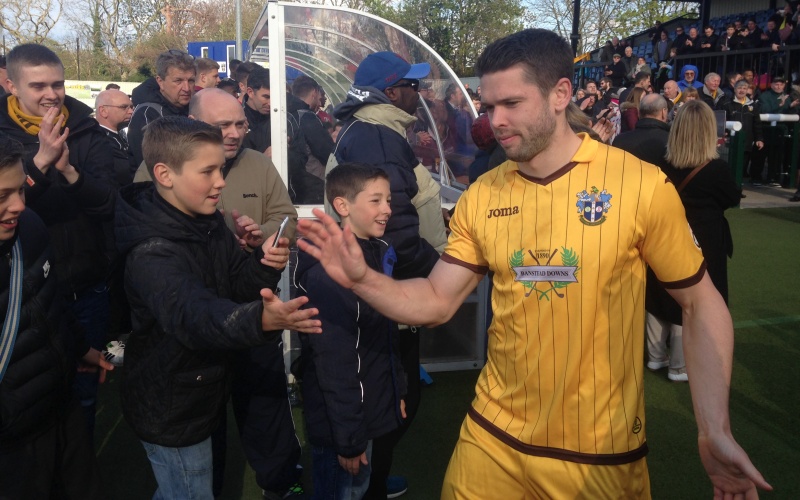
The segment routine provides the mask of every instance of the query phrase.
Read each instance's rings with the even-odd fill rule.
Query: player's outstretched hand
[[[773,490],[752,463],[746,453],[738,444],[729,433],[715,436],[699,436],[698,441],[701,460],[714,486],[714,500],[749,500],[758,498],[757,488],[769,491]]]
[[[299,239],[297,243],[299,248],[319,260],[328,275],[341,286],[351,288],[365,277],[368,269],[361,250],[356,238],[347,226],[343,231],[334,219],[319,209],[313,209],[313,213],[320,221],[302,219],[298,221],[298,229],[307,239]]]
[[[304,333],[322,333],[321,321],[313,318],[318,315],[318,308],[299,309],[308,302],[308,297],[299,297],[283,303],[270,289],[265,288],[260,291],[263,303],[262,326],[263,331],[282,330],[295,330]]]

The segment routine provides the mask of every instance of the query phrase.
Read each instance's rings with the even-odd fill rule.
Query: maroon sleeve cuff
[[[441,255],[441,259],[449,264],[453,264],[458,265],[467,269],[477,274],[483,275],[487,274],[489,270],[487,266],[481,266],[465,262],[452,256],[445,252]]]
[[[695,285],[700,282],[705,273],[706,269],[706,263],[704,259],[699,269],[694,275],[684,279],[672,282],[664,282],[659,280],[659,283],[666,289],[678,289],[687,288]]]

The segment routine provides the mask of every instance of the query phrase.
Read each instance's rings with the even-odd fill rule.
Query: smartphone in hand
[[[282,237],[287,226],[289,221],[289,216],[286,216],[281,223],[279,227],[278,231],[272,244],[272,247],[275,248],[278,246],[280,238]]]

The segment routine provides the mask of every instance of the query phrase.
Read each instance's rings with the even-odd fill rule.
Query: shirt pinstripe
[[[507,162],[484,175],[462,195],[450,224],[452,231],[443,259],[479,272],[494,271],[492,301],[494,317],[489,333],[488,360],[478,381],[470,415],[498,436],[528,453],[590,463],[622,463],[638,459],[646,453],[642,388],[645,272],[647,262],[667,287],[688,286],[700,280],[704,270],[701,250],[695,245],[679,197],[665,176],[655,167],[619,150],[585,137],[572,162],[548,178],[539,180],[525,177],[514,162]]]

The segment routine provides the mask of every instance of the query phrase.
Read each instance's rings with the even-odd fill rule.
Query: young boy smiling
[[[397,325],[376,312],[352,292],[335,283],[316,260],[300,252],[296,280],[300,292],[308,297],[310,306],[317,307],[325,334],[318,336],[301,334],[304,410],[309,440],[313,447],[313,470],[315,498],[327,498],[333,493],[336,498],[359,499],[369,487],[371,440],[398,427],[405,417],[403,398],[407,384],[404,373],[396,355]],[[391,276],[396,256],[393,248],[381,240],[391,213],[388,175],[380,168],[365,165],[344,163],[331,170],[326,179],[326,194],[344,227],[356,236],[370,267]]]
[[[125,286],[132,312],[133,332],[126,346],[125,368],[121,388],[123,414],[146,448],[159,487],[154,498],[189,498],[212,499],[212,460],[210,434],[215,430],[229,393],[230,357],[226,351],[279,341],[283,328],[318,334],[320,321],[311,319],[316,309],[297,310],[308,301],[303,297],[283,303],[273,293],[288,258],[288,239],[281,238],[277,247],[272,247],[275,234],[251,254],[244,252],[216,209],[225,182],[221,170],[225,163],[222,134],[217,127],[183,117],[164,117],[149,124],[144,133],[142,153],[154,182],[132,184],[121,191],[116,214],[116,234],[119,251],[126,255]]]

